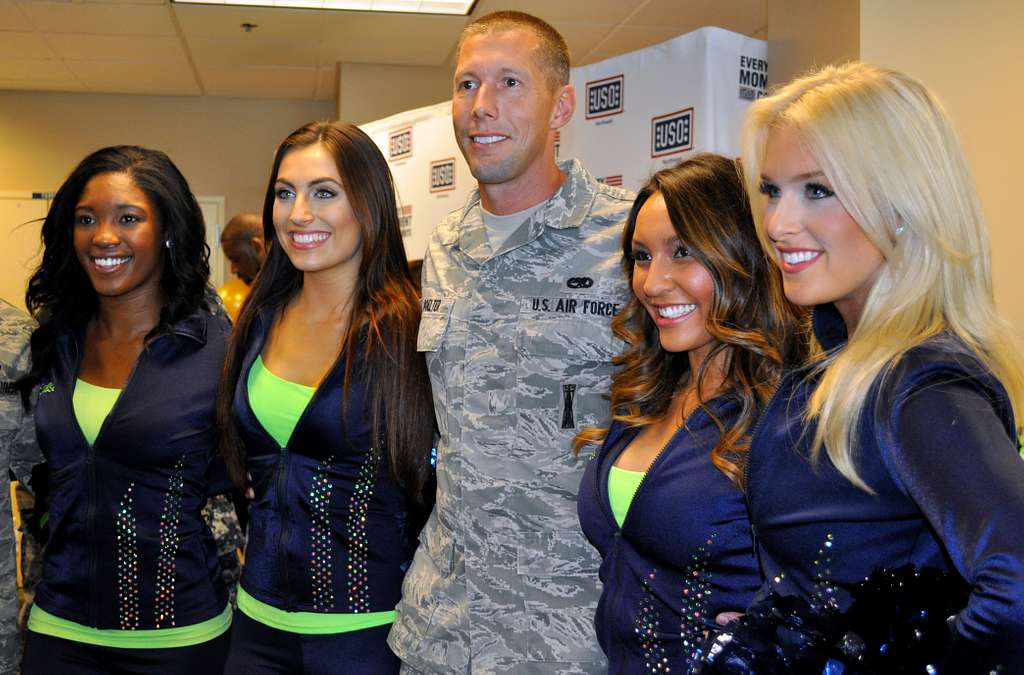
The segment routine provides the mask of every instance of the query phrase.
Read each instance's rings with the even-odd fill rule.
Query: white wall
[[[991,232],[995,293],[999,311],[1013,324],[1020,348],[1024,348],[1024,285],[1020,260],[1024,250],[1024,229],[1022,221],[1021,185],[1024,180],[1024,129],[1021,125],[1024,97],[1020,72],[1024,57],[1024,3],[1013,0],[860,0],[860,52],[863,60],[902,70],[920,79],[941,98],[958,128],[973,170]]]

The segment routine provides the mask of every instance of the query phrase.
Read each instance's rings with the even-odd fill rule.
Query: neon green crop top
[[[102,387],[77,379],[73,394],[73,409],[77,422],[89,444],[93,445],[105,420],[119,397],[122,389]]]
[[[608,480],[608,488],[609,500],[615,519],[620,529],[625,519],[632,501],[637,490],[646,475],[646,471],[637,471],[622,469],[613,465],[610,470]]]
[[[316,388],[289,381],[279,377],[266,368],[259,355],[250,369],[248,377],[248,394],[250,406],[258,421],[282,448],[286,447],[295,427],[316,391]]]

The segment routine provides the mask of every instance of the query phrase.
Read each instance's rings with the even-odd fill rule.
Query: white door
[[[197,200],[203,213],[206,227],[206,241],[210,248],[210,283],[215,288],[219,288],[225,281],[227,274],[224,255],[220,245],[220,237],[225,223],[224,218],[224,196],[196,196]]]
[[[21,309],[25,309],[24,299],[28,281],[40,261],[41,249],[41,226],[49,207],[49,195],[40,193],[0,191],[0,297]]]

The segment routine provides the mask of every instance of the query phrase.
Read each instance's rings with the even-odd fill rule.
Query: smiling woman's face
[[[160,215],[145,193],[136,186],[128,173],[113,172],[95,175],[85,186],[75,208],[73,242],[77,257],[99,296],[114,297],[141,291],[148,292],[158,290],[163,267],[162,246],[162,225]]]
[[[851,330],[856,325],[868,295],[885,260],[881,253],[843,206],[815,159],[808,150],[800,132],[790,126],[779,126],[769,132],[761,179],[761,191],[767,198],[763,222],[766,235],[771,242],[782,273],[786,297],[793,303],[805,306],[833,302]]]
[[[342,266],[359,268],[362,252],[361,228],[352,210],[334,159],[322,144],[314,144],[290,150],[281,161],[274,190],[273,221],[278,242],[295,267],[303,272],[317,272]]]
[[[715,343],[706,326],[713,299],[714,285],[710,273],[690,252],[680,239],[672,223],[662,194],[656,191],[643,205],[637,215],[632,241],[633,274],[632,290],[657,327],[662,348],[669,352],[690,352],[693,361],[699,364]]]

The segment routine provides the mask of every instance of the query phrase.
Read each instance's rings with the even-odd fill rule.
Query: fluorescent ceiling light
[[[468,15],[476,0],[171,0],[178,4],[200,4],[207,5],[271,7],[313,9],[431,14]]]

